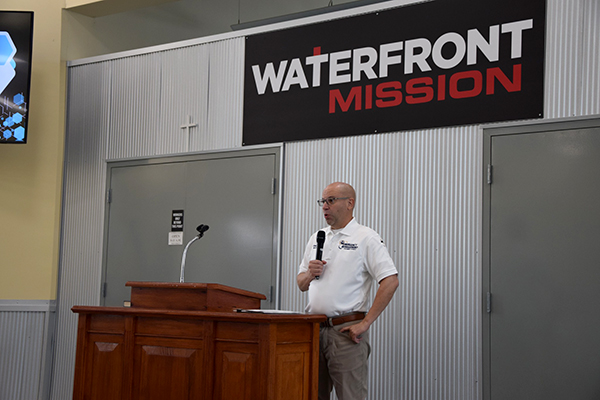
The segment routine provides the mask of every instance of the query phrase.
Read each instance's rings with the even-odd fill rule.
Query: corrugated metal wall
[[[108,150],[106,156],[109,160],[225,149],[241,146],[243,91],[243,63],[231,61],[243,59],[244,49],[244,38],[236,38],[212,43],[117,59],[107,65],[112,77],[110,81],[111,105],[108,127]],[[186,129],[180,127],[189,123],[194,126]]]
[[[380,232],[400,270],[401,287],[385,314],[374,326],[370,398],[380,400],[412,399],[475,400],[481,398],[481,243],[482,141],[479,126],[471,126],[302,142],[286,144],[284,158],[281,308],[302,310],[307,299],[295,287],[295,272],[308,236],[324,224],[315,201],[324,186],[335,179],[351,182],[358,190],[357,219]],[[61,400],[71,398],[77,318],[69,311],[74,304],[99,304],[104,220],[105,160],[204,151],[241,147],[244,38],[238,38],[72,66],[69,70],[69,95],[64,207],[59,290],[59,313],[52,399]],[[600,113],[600,95],[598,87],[600,7],[597,0],[548,0],[545,117],[553,118]],[[181,127],[190,115],[198,126],[191,128],[189,137]]]
[[[92,64],[85,67],[71,68],[69,72],[67,136],[66,141],[61,250],[58,298],[56,348],[54,360],[51,399],[72,399],[77,322],[77,317],[69,310],[74,304],[89,305],[98,305],[100,300],[100,286],[102,255],[104,195],[106,167],[104,161],[107,147],[110,97],[110,70],[108,62]]]
[[[49,385],[50,357],[52,353],[52,338],[47,336],[53,332],[54,310],[54,304],[50,305],[48,301],[0,301],[0,400],[30,400],[47,398]]]
[[[596,0],[548,0],[547,13],[546,64],[545,88],[546,92],[545,111],[545,118],[555,118],[600,114],[600,98],[599,94],[600,82],[600,3]]]

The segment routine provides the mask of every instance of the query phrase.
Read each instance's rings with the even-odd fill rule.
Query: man
[[[301,291],[309,291],[309,301],[305,311],[312,313],[325,314],[329,317],[326,323],[321,324],[320,338],[319,385],[319,400],[328,400],[334,386],[339,400],[364,400],[367,394],[367,361],[370,351],[368,329],[389,303],[398,286],[398,273],[390,256],[379,235],[371,229],[358,224],[353,216],[356,195],[354,189],[348,183],[336,182],[326,187],[318,204],[322,206],[323,215],[329,227],[323,229],[326,235],[323,251],[322,261],[316,259],[316,232],[309,240],[297,277],[297,283]],[[373,303],[367,313],[370,291],[373,281],[380,283]]]

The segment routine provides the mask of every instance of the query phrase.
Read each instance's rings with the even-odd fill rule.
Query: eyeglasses
[[[317,204],[321,207],[326,203],[330,206],[334,204],[336,200],[341,199],[349,199],[349,197],[327,197],[329,198],[324,198],[317,200]]]

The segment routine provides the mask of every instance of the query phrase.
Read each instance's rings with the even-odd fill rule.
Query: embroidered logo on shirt
[[[341,240],[339,244],[338,248],[342,250],[357,250],[358,248],[358,244],[353,243],[349,243],[343,240]]]

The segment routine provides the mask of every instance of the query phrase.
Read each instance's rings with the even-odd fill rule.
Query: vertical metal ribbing
[[[215,42],[210,44],[210,65],[208,98],[210,106],[208,110],[207,129],[207,134],[202,140],[202,150],[210,150],[240,147],[242,140],[243,103],[244,83],[244,52],[245,38],[241,37],[233,39]]]
[[[110,118],[108,159],[117,159],[225,149],[241,146],[242,127],[244,38],[228,40],[137,56],[111,62],[112,78],[112,97],[115,109]],[[190,122],[195,125],[188,130],[180,127]],[[136,75],[136,79],[129,78]]]
[[[110,91],[111,111],[109,116],[108,141],[108,159],[116,159],[136,157],[151,156],[156,153],[157,143],[156,139],[159,123],[161,76],[162,53],[153,53],[138,56],[115,60],[110,62],[111,75],[110,84]]]
[[[103,219],[105,192],[106,169],[104,163],[106,157],[108,130],[110,114],[109,108],[110,96],[110,63],[99,63],[69,69],[68,113],[66,141],[60,264],[57,319],[57,329],[53,370],[51,399],[71,399],[72,394],[76,336],[76,317],[70,310],[73,305],[80,304],[99,305],[101,274],[102,248],[104,223]]]
[[[581,106],[579,111],[579,115],[585,115],[600,114],[600,73],[598,72],[600,69],[600,3],[596,0],[585,0],[583,3],[583,14],[581,23],[582,41],[582,58],[581,86],[582,90],[581,99]]]
[[[158,121],[159,127],[155,132],[157,147],[154,153],[161,155],[183,153],[200,149],[199,140],[207,135],[208,102],[209,44],[200,45],[166,51],[161,53],[160,90],[159,101],[160,101]],[[182,125],[188,124],[189,120],[195,126],[188,129],[181,129]]]
[[[546,98],[544,114],[544,118],[556,118],[574,116],[578,107],[581,90],[580,84],[581,66],[580,60],[582,56],[581,51],[581,36],[579,30],[582,15],[581,0],[548,0],[547,7],[546,66],[546,73],[545,80]]]
[[[39,355],[43,353],[45,336],[45,327],[47,312],[35,312],[1,311],[0,316],[0,383],[0,399],[12,399],[16,400],[37,399],[40,393],[42,380],[43,360]]]
[[[600,65],[600,6],[596,0],[547,0],[547,15],[545,97],[544,118],[556,118],[589,115],[600,113],[600,78],[598,72]]]

